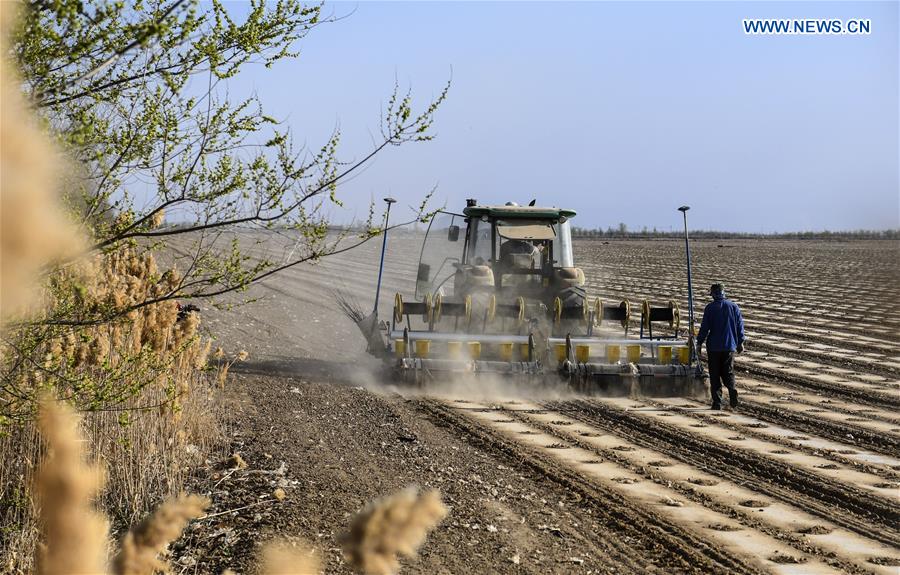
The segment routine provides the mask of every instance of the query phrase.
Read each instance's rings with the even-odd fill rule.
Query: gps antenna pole
[[[689,242],[687,218],[687,212],[691,207],[684,205],[677,209],[682,212],[684,220],[684,234],[686,254],[688,290],[688,303],[691,350],[691,364],[693,364],[693,360],[696,355],[699,362],[694,341],[694,311],[691,266],[691,256]]]
[[[389,217],[391,205],[397,201],[389,196],[383,199],[386,202],[387,206],[384,223],[383,235],[383,239],[376,290],[373,314],[377,315],[380,292],[384,263],[384,259],[386,248],[386,244],[388,232]]]

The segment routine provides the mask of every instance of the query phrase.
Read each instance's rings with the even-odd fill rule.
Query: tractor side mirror
[[[453,242],[457,242],[459,238],[460,232],[460,226],[456,225],[450,225],[448,231],[448,241]]]
[[[430,279],[430,265],[424,263],[420,263],[418,268],[417,279],[418,282],[428,282]]]

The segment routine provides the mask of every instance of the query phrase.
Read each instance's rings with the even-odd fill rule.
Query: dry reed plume
[[[36,328],[32,331],[19,329],[14,335],[33,346],[27,356],[37,361],[16,361],[13,354],[0,359],[0,364],[10,376],[0,394],[0,414],[17,418],[0,425],[0,489],[0,555],[9,557],[9,567],[23,572],[31,568],[29,550],[38,538],[38,526],[27,494],[19,495],[23,476],[27,482],[33,473],[27,462],[40,456],[29,419],[32,399],[39,389],[49,389],[68,402],[87,411],[83,427],[92,456],[108,462],[108,487],[101,492],[100,506],[119,521],[119,528],[142,518],[160,499],[181,492],[186,470],[200,463],[217,440],[216,401],[213,385],[217,379],[216,366],[207,366],[213,342],[198,335],[200,315],[192,311],[179,319],[177,303],[168,301],[140,308],[111,323],[71,329]],[[96,257],[85,265],[94,270],[78,280],[83,288],[72,302],[65,295],[47,298],[51,305],[79,307],[109,306],[117,309],[172,288],[176,273],[159,274],[153,254],[140,254],[130,248]],[[116,407],[111,411],[89,411],[104,406]],[[83,274],[73,268],[59,275]]]
[[[17,317],[35,303],[35,281],[42,269],[50,262],[76,254],[83,245],[80,235],[66,216],[58,197],[58,183],[63,161],[49,139],[39,128],[25,101],[15,69],[9,59],[8,38],[19,3],[1,2],[0,7],[0,139],[0,189],[2,193],[0,205],[0,314],[0,321]]]
[[[36,560],[38,575],[68,575],[74,573],[104,573],[107,556],[107,540],[108,526],[106,520],[92,508],[91,502],[103,484],[102,474],[98,468],[84,464],[83,441],[78,430],[78,419],[71,410],[56,402],[44,401],[41,406],[40,429],[47,443],[48,455],[37,476],[36,489],[39,501],[44,543],[38,549]]]
[[[107,573],[108,525],[104,517],[93,509],[91,503],[104,482],[100,469],[84,464],[83,440],[79,432],[79,421],[70,408],[59,402],[44,400],[40,409],[40,428],[47,444],[48,454],[37,476],[36,485],[43,528],[43,542],[38,548],[36,562],[38,575],[100,574]],[[116,575],[152,575],[157,572],[167,572],[168,565],[158,557],[172,541],[178,538],[189,521],[201,515],[210,503],[206,498],[194,495],[184,495],[162,504],[153,514],[127,533],[114,560],[112,572]]]
[[[352,566],[369,575],[389,575],[397,572],[399,565],[398,555],[413,557],[429,533],[447,514],[447,509],[442,502],[438,491],[432,490],[422,493],[416,488],[408,488],[392,496],[373,502],[355,517],[348,532],[341,538],[341,544]]]
[[[286,542],[279,542],[266,545],[260,555],[260,572],[264,575],[314,575],[320,573],[321,565],[318,553],[313,549],[304,545],[292,545]]]
[[[168,564],[164,561],[159,559],[158,555],[164,552],[169,543],[179,537],[189,521],[200,516],[209,505],[209,499],[196,495],[183,495],[175,499],[163,503],[153,514],[127,533],[122,542],[120,551],[113,562],[113,574],[118,575],[152,575],[158,571],[167,572]]]

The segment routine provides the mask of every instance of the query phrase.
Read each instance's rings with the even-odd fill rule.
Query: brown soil
[[[277,536],[299,537],[320,547],[329,573],[349,573],[335,538],[349,523],[349,517],[370,500],[410,485],[439,488],[451,512],[429,539],[418,559],[404,567],[404,573],[571,573],[573,568],[603,572],[638,572],[668,565],[677,571],[687,567],[679,555],[656,549],[658,545],[649,534],[636,541],[634,528],[617,537],[616,528],[582,500],[582,496],[513,458],[467,440],[452,429],[434,424],[416,401],[370,393],[360,388],[314,383],[294,378],[237,375],[230,381],[230,408],[234,449],[249,464],[246,469],[220,470],[197,486],[212,493],[214,517],[196,524],[176,550],[181,565],[195,567],[204,573],[219,573],[225,568],[250,572],[260,543]],[[285,500],[277,501],[271,494],[280,485],[286,492]]]

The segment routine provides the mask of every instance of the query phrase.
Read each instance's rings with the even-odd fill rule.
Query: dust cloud
[[[506,375],[494,373],[442,373],[420,383],[402,381],[389,365],[377,370],[360,366],[349,372],[352,384],[381,395],[398,395],[410,398],[430,397],[449,400],[458,399],[485,401],[524,400],[557,400],[574,399],[581,395],[569,387],[568,382],[553,375]]]

